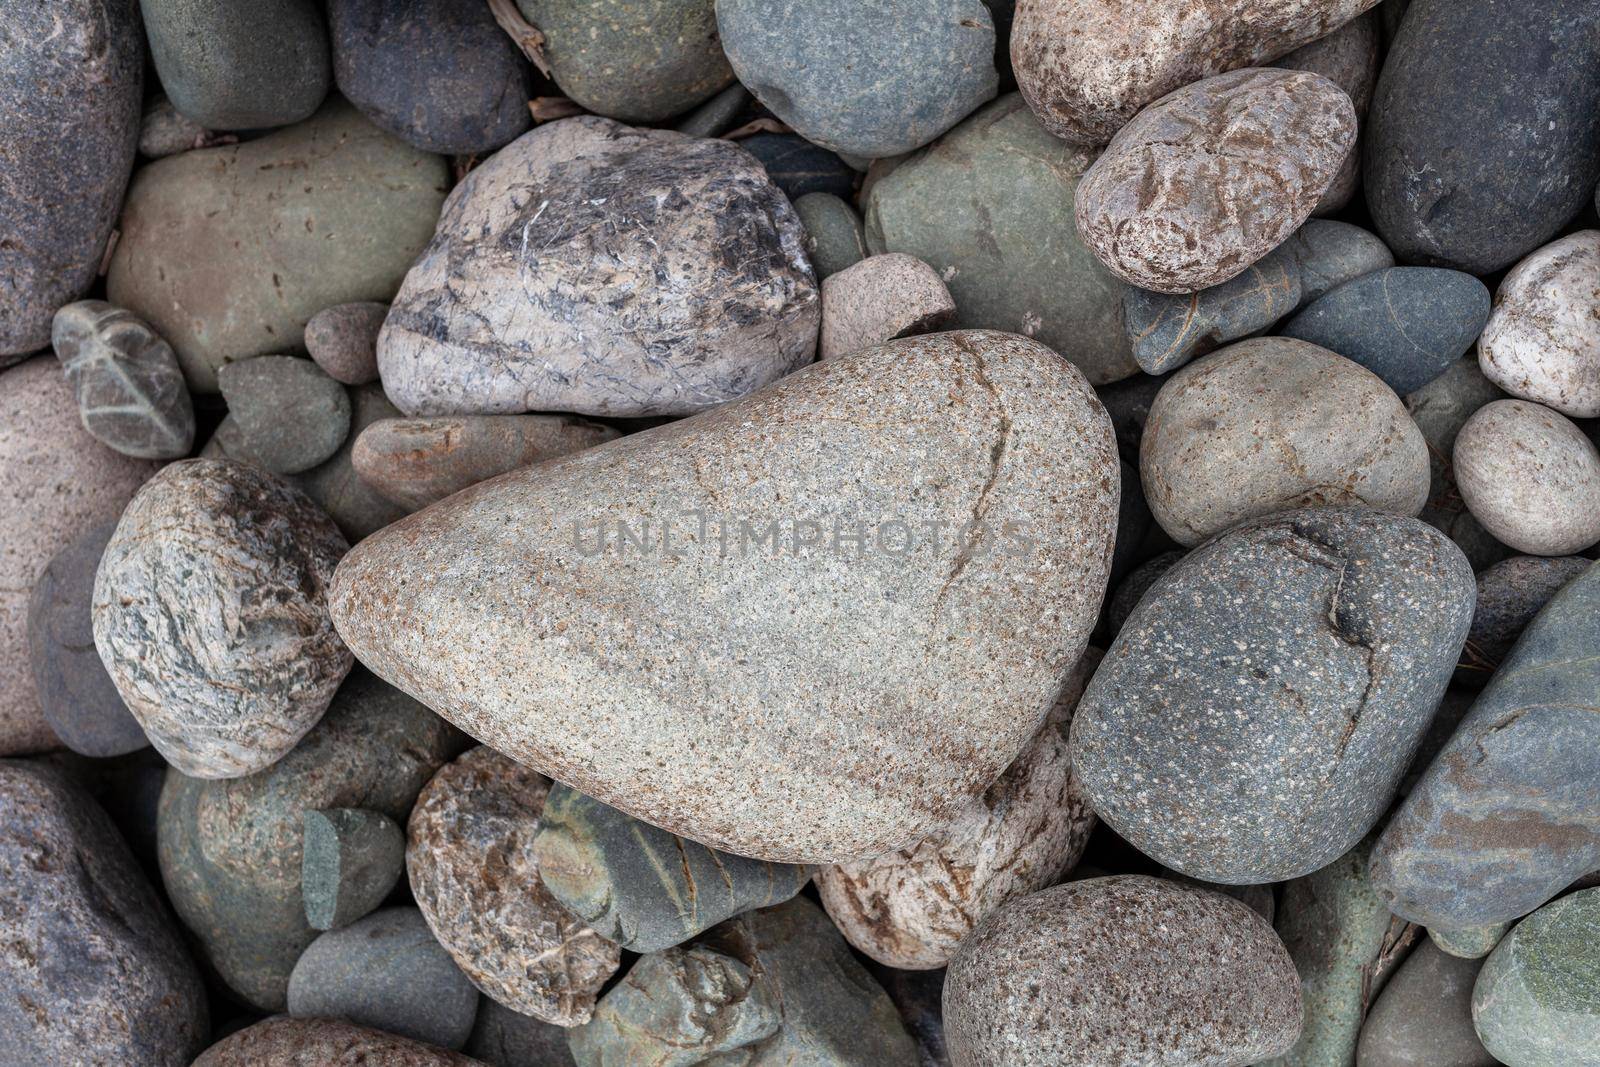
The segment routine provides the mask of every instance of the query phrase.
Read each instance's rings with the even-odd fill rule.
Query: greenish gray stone
[[[866,198],[866,239],[871,253],[904,252],[917,256],[939,272],[956,301],[959,325],[1020,333],[1049,346],[1079,367],[1094,385],[1104,385],[1139,372],[1123,324],[1122,285],[1079,240],[1073,214],[1076,186],[1097,153],[1058,139],[1045,130],[1017,94],[1009,94],[983,108],[931,146],[906,160],[874,184]]]
[[[807,234],[805,247],[819,282],[855,264],[868,256],[863,223],[859,215],[851,205],[832,193],[817,192],[802,195],[793,203]]]
[[[237,139],[229,134],[219,134],[182,115],[165,95],[161,94],[154,97],[146,104],[141,121],[138,149],[139,154],[150,159],[157,159],[187,151],[229,143]]]
[[[303,818],[302,890],[307,921],[316,930],[333,930],[347,925],[375,910],[394,888],[404,870],[405,837],[399,825],[383,813],[363,809],[337,808],[305,811]]]
[[[602,936],[634,952],[650,953],[683,943],[714,925],[746,911],[777,905],[798,893],[811,878],[809,867],[760,861],[714,850],[643,822],[557,782],[550,790],[533,848],[540,877],[553,896]]]
[[[1442,375],[1404,398],[1406,408],[1427,441],[1430,461],[1430,498],[1418,517],[1444,532],[1459,546],[1477,572],[1513,553],[1487,532],[1467,510],[1455,482],[1452,460],[1455,440],[1462,426],[1479,408],[1506,395],[1483,374],[1476,358],[1469,355],[1448,368]]]
[[[1231,279],[1191,294],[1158,293],[1128,285],[1123,300],[1125,324],[1136,362],[1150,375],[1165,374],[1222,345],[1263,331],[1296,308],[1301,302],[1300,270],[1291,242],[1287,242]]]
[[[337,451],[350,432],[351,406],[345,388],[311,360],[285,356],[263,356],[223,366],[217,373],[218,383],[240,435],[245,459],[273,473],[284,475],[299,473],[323,463]]]
[[[1314,219],[1301,227],[1290,241],[1301,269],[1302,305],[1311,303],[1336,287],[1363,275],[1395,265],[1394,256],[1378,237],[1354,225],[1337,221]]]
[[[1467,959],[1480,959],[1487,956],[1498,944],[1511,927],[1511,922],[1477,926],[1455,927],[1432,927],[1427,930],[1430,941],[1440,950],[1452,956]]]
[[[726,132],[740,115],[744,113],[751,99],[749,92],[743,85],[735,82],[705,102],[681,120],[675,127],[678,132],[697,137],[714,137]]]
[[[1509,1067],[1595,1067],[1600,1064],[1600,888],[1571,894],[1545,906],[1521,921],[1486,960],[1476,980],[1472,1001],[1473,1021],[1487,1051]]]
[[[1473,1027],[1470,997],[1481,963],[1446,954],[1430,941],[1421,941],[1395,973],[1367,1016],[1356,1051],[1355,1067],[1494,1067],[1497,1062],[1483,1047]]]

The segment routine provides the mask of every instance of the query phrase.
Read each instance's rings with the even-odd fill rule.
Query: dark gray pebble
[[[397,883],[404,869],[405,836],[399,825],[382,812],[348,808],[305,811],[303,818],[302,890],[307,920],[314,929],[329,930],[342,928],[377,909]]]
[[[1480,687],[1487,683],[1523,631],[1556,592],[1587,569],[1592,561],[1581,557],[1544,557],[1516,556],[1493,565],[1478,575],[1476,608],[1456,680],[1460,684]]]
[[[1160,293],[1127,286],[1123,301],[1125,325],[1137,363],[1148,375],[1165,374],[1222,345],[1258,333],[1294,310],[1301,302],[1300,270],[1292,241],[1286,243],[1226,282],[1189,294]]]
[[[1107,616],[1110,632],[1113,637],[1120,631],[1139,602],[1154,583],[1184,557],[1186,551],[1179,549],[1163,553],[1145,562],[1130,572],[1116,588],[1108,603]]]
[[[830,193],[848,201],[853,194],[857,174],[835,154],[792,134],[760,133],[735,142],[760,160],[771,179],[791,201],[810,193]]]
[[[1473,1026],[1471,1008],[1472,990],[1482,961],[1449,956],[1426,939],[1417,945],[1376,1001],[1363,1026],[1357,1050],[1357,1067],[1495,1067],[1497,1061],[1484,1049]]]
[[[351,405],[345,389],[311,360],[287,356],[262,356],[222,366],[217,375],[218,383],[240,435],[246,459],[276,474],[296,474],[320,465],[337,451],[351,432]]]
[[[486,996],[481,998],[475,1023],[463,1052],[491,1067],[575,1067],[568,1041],[569,1029],[518,1013]]]
[[[1393,255],[1380,239],[1364,229],[1344,222],[1315,219],[1303,225],[1290,241],[1301,270],[1301,307],[1309,304],[1333,289],[1360,276],[1395,265]]]
[[[868,256],[862,219],[849,203],[832,193],[817,192],[803,195],[794,201],[794,206],[806,231],[806,250],[819,282],[855,264]]]

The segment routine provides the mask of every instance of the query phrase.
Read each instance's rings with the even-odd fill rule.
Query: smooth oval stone
[[[126,457],[106,449],[84,430],[72,390],[54,358],[38,357],[0,372],[0,756],[42,751],[61,745],[45,717],[35,685],[26,630],[30,591],[57,549],[101,524],[116,519],[140,485],[158,469],[158,463]]]
[[[889,967],[915,969],[942,968],[978,922],[1010,898],[1024,896],[1058,882],[1082,854],[1097,821],[1073,769],[1066,737],[1076,703],[1101,654],[1091,648],[1073,669],[1037,735],[1019,757],[981,797],[971,799],[955,818],[916,845],[869,860],[824,868],[816,876],[822,904],[841,931],[858,950]]]
[[[1575,419],[1600,416],[1600,323],[1593,311],[1600,294],[1600,230],[1585,230],[1546,245],[1516,265],[1502,281],[1478,346],[1478,359],[1485,376],[1513,396],[1538,402]]]
[[[1099,816],[1140,851],[1183,873],[1227,885],[1276,881],[1316,871],[1354,846],[1384,812],[1447,686],[1471,619],[1474,585],[1466,560],[1441,533],[1415,520],[1359,508],[1329,507],[1278,514],[1241,525],[1193,550],[1152,586],[1121,630],[1079,705],[1072,729],[1075,767]]]
[[[1378,81],[1369,121],[1364,164],[1366,197],[1376,228],[1401,261],[1448,267],[1479,275],[1494,273],[1548,241],[1587,203],[1600,175],[1600,4],[1593,0],[1531,0],[1518,6],[1516,19],[1507,20],[1499,0],[1414,0],[1391,48]]]
[[[1581,557],[1560,557],[1554,558],[1519,556],[1496,563],[1478,575],[1476,606],[1467,642],[1456,678],[1457,682],[1481,687],[1505,658],[1522,632],[1555,593],[1586,570],[1592,561]]]
[[[122,454],[145,459],[169,459],[187,456],[194,442],[195,418],[191,400],[177,359],[170,346],[145,323],[132,314],[101,301],[82,301],[64,306],[54,317],[51,343],[74,390],[83,426],[96,440]]]
[[[1600,541],[1600,450],[1567,418],[1539,405],[1520,400],[1499,400],[1482,407],[1464,424],[1456,439],[1453,455],[1454,474],[1461,496],[1474,517],[1494,536],[1516,551],[1547,556],[1571,555]]]
[[[523,16],[544,35],[543,51],[554,79],[566,95],[590,112],[631,123],[655,123],[686,111],[720,91],[735,78],[719,38],[714,0],[515,0]]]
[[[101,560],[93,597],[94,642],[122,698],[163,756],[184,773],[203,778],[234,778],[260,771],[286,754],[322,716],[354,660],[330,625],[325,593],[333,568],[348,546],[330,519],[302,493],[244,463],[198,459],[169,464],[143,487],[126,508]]]
[[[304,863],[302,817],[308,811],[352,806],[377,811],[398,822],[405,820],[420,789],[434,772],[460,749],[459,735],[430,711],[362,671],[345,682],[322,721],[283,759],[266,770],[241,779],[206,781],[170,771],[161,795],[158,822],[160,869],[174,908],[195,937],[201,954],[230,990],[258,1011],[284,1011],[290,973],[299,956],[319,935],[308,923],[301,885]]]
[[[910,158],[873,186],[865,198],[867,245],[873,253],[905,252],[934,266],[955,299],[959,326],[1004,329],[1034,338],[1070,359],[1096,385],[1117,381],[1139,372],[1123,329],[1122,286],[1080,241],[1071,213],[1074,192],[1095,154],[1067,145],[1047,132],[1015,93],[982,109],[928,149]]]
[[[853,198],[856,180],[856,172],[839,156],[794,134],[760,133],[740,140],[737,144],[759,160],[771,180],[791,202],[811,193],[828,193],[847,199]]]
[[[851,205],[833,193],[806,193],[794,201],[794,208],[806,231],[805,249],[820,282],[869,256],[862,220]]]
[[[1592,566],[1553,596],[1523,635],[1390,822],[1374,854],[1374,874],[1393,912],[1430,927],[1487,925],[1525,916],[1582,875],[1600,868],[1600,778],[1593,773],[1593,754],[1600,741],[1600,717],[1592,711],[1600,670],[1594,651],[1600,643],[1600,568]]]
[[[955,317],[956,309],[952,297],[937,272],[926,263],[905,253],[887,253],[864,260],[827,279],[822,286],[823,311],[819,344],[819,359],[829,359],[901,337],[931,332],[949,324]]]
[[[1600,1064],[1600,889],[1588,889],[1546,905],[1519,923],[1483,964],[1474,987],[1472,1006],[1474,1025],[1487,1051],[1508,1067],[1593,1067]]]
[[[184,1065],[200,1050],[209,1031],[205,988],[180,934],[110,819],[90,795],[62,774],[34,762],[0,761],[0,982],[6,990],[0,1023],[6,1058],[17,1065],[78,1063]]]
[[[1370,11],[1351,20],[1336,30],[1279,58],[1272,65],[1282,68],[1308,71],[1326,77],[1350,96],[1360,125],[1365,124],[1379,67],[1379,36],[1376,12]],[[1314,210],[1313,215],[1322,216],[1341,211],[1350,203],[1359,184],[1361,167],[1360,134],[1359,128],[1357,142],[1345,158],[1336,176]]]
[[[416,907],[395,907],[379,910],[345,928],[325,933],[305,949],[290,975],[287,1007],[292,1016],[344,1019],[349,1022],[450,1049],[463,1048],[472,1028],[480,996],[433,935]]]
[[[377,338],[388,312],[388,304],[373,302],[353,302],[332,306],[312,315],[305,328],[304,343],[309,355],[331,378],[348,385],[361,385],[378,380],[379,374],[376,357]]]
[[[1427,930],[1429,941],[1442,951],[1464,959],[1480,959],[1489,955],[1513,925],[1510,921],[1485,925],[1456,927],[1433,926]]]
[[[1239,902],[1210,891],[1142,876],[1117,876],[1070,882],[1009,902],[986,919],[961,946],[947,973],[944,997],[946,1035],[953,1067],[1003,1063],[1023,1067],[1080,1063],[1119,1067],[1156,1062],[1242,1067],[1288,1051],[1301,1029],[1301,995],[1293,964],[1268,923]]]
[[[0,15],[0,38],[8,43],[0,62],[0,174],[4,174],[4,194],[0,196],[0,357],[0,368],[48,345],[56,309],[81,297],[94,283],[132,169],[138,136],[143,85],[143,51],[139,23],[130,0],[59,0],[53,4],[10,4]]]
[[[481,997],[473,1030],[464,1049],[467,1054],[493,1067],[576,1067],[567,1041],[569,1029],[520,1014],[488,997]]]
[[[179,112],[211,130],[245,130],[287,125],[308,118],[322,102],[330,85],[329,46],[320,6],[312,0],[255,0],[247,4],[218,3],[207,0],[140,0],[145,29],[160,83]]]
[[[1377,999],[1362,1028],[1355,1062],[1358,1067],[1494,1067],[1498,1063],[1483,1047],[1473,1027],[1471,1009],[1472,988],[1480,967],[1479,961],[1451,957],[1426,940],[1418,944]]]
[[[571,416],[514,415],[510,416],[471,416],[380,420],[364,429],[350,457],[360,479],[410,513],[496,475],[595,446],[620,436],[614,429]]]
[[[813,0],[803,6],[778,0],[716,0],[716,16],[722,44],[739,79],[770,110],[803,137],[825,148],[871,159],[901,154],[926,145],[997,94],[998,78],[993,62],[995,42],[993,16],[981,0],[882,0],[866,6],[850,0]]]
[[[1182,545],[1192,545],[1249,518],[1298,507],[1356,503],[1404,515],[1416,515],[1427,499],[1429,460],[1426,443],[1396,396],[1373,373],[1324,349],[1293,339],[1265,338],[1237,343],[1189,364],[1165,382],[1150,409],[1140,449],[1141,480],[1151,511],[1164,530]]]
[[[1191,293],[1229,280],[1284,242],[1309,217],[1354,143],[1357,121],[1349,96],[1322,75],[1273,69],[1248,69],[1215,76],[1178,90],[1149,106],[1119,132],[1079,182],[1073,211],[1081,240],[1113,274],[1138,287],[1168,293]]]
[[[1369,368],[1401,396],[1413,393],[1448,370],[1474,344],[1489,317],[1491,300],[1487,287],[1479,279],[1457,271],[1423,267],[1393,267],[1368,273],[1333,290],[1300,311],[1279,330],[1282,335],[1314,343]]]
[[[752,98],[748,90],[735,81],[686,116],[674,127],[678,132],[695,137],[715,137],[727,132],[738,118],[747,112]]]
[[[153,97],[145,107],[141,120],[138,147],[138,154],[153,160],[187,151],[236,141],[232,134],[220,134],[179,113],[169,98],[163,94]]]
[[[350,808],[305,811],[303,818],[303,854],[301,887],[308,924],[319,930],[339,929],[371,913],[382,904],[403,874],[405,841],[400,825],[381,812]]]
[[[1457,362],[1436,380],[1404,398],[1406,407],[1428,444],[1430,467],[1429,500],[1418,517],[1447,533],[1460,546],[1476,570],[1481,570],[1513,553],[1491,536],[1467,510],[1455,481],[1452,451],[1460,429],[1477,410],[1505,395],[1481,373],[1477,361],[1469,356]]]
[[[597,994],[620,965],[620,949],[568,911],[541,882],[534,845],[550,784],[543,776],[487,747],[476,747],[439,771],[421,792],[409,818],[406,863],[411,889],[430,929],[471,982],[486,995],[519,1012],[570,1028],[589,1022]]]
[[[633,129],[596,117],[579,117],[541,126],[473,170],[452,194],[433,241],[404,280],[379,339],[378,359],[386,393],[407,415],[502,414],[547,410],[618,416],[686,414],[729,401],[798,368],[813,357],[820,312],[816,283],[803,249],[804,232],[791,207],[747,153],[725,141],[688,138],[670,131]]]
[[[1314,218],[1299,229],[1291,241],[1300,269],[1302,306],[1309,304],[1340,285],[1371,272],[1394,266],[1394,257],[1380,239],[1365,230],[1347,223]]]
[[[742,401],[484,483],[363,542],[338,572],[335,612],[341,634],[365,662],[498,749],[636,817],[724,851],[787,863],[841,862],[914,843],[996,778],[1034,734],[1092,629],[1108,575],[1119,477],[1109,420],[1078,371],[1045,347],[1013,335],[973,331],[910,338],[816,365]]]
[[[100,659],[93,638],[91,604],[97,567],[118,522],[114,519],[92,527],[56,554],[39,576],[30,595],[27,619],[28,655],[40,709],[53,732],[70,750],[89,757],[119,756],[147,747],[150,743],[137,719],[128,710]]]
[[[195,1061],[193,1067],[302,1067],[309,1064],[366,1063],[392,1067],[483,1067],[478,1060],[402,1037],[332,1019],[298,1019],[279,1015],[256,1023],[219,1040]]]
[[[306,122],[247,143],[184,153],[141,167],[129,189],[107,278],[108,300],[149,322],[172,346],[194,391],[215,392],[217,369],[226,363],[297,347],[311,315],[338,303],[389,299],[432,233],[449,181],[444,159],[420,152],[373,126],[350,104],[335,100]]]
[[[262,356],[221,367],[216,376],[231,418],[235,420],[247,458],[254,464],[276,474],[296,474],[316,466],[332,456],[349,434],[351,411],[346,389],[310,360],[284,356]]]
[[[682,943],[723,920],[754,909],[777,904],[799,892],[812,877],[809,867],[767,863],[719,852],[646,824],[558,783],[549,791],[533,846],[539,878],[559,902],[603,937],[637,953],[655,952]]]
[[[508,34],[499,27],[487,3],[453,0],[332,0],[328,8],[334,79],[340,92],[375,124],[423,151],[464,155],[489,153],[518,137],[533,124],[528,105],[533,85],[531,68]]]

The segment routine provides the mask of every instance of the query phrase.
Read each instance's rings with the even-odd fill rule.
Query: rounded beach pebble
[[[828,278],[822,285],[823,312],[819,345],[819,358],[832,358],[904,336],[930,332],[950,322],[956,314],[955,302],[937,272],[918,258],[899,252],[870,257]]]
[[[1595,1067],[1600,1064],[1600,889],[1590,888],[1549,903],[1520,922],[1485,961],[1474,987],[1472,1004],[1475,1027],[1487,1051],[1509,1067]]]
[[[350,432],[351,404],[344,387],[310,360],[286,356],[263,356],[225,365],[217,373],[218,383],[240,436],[243,458],[273,473],[287,475],[303,472],[321,464],[337,451]]]
[[[1600,541],[1600,452],[1576,425],[1560,414],[1528,401],[1509,399],[1487,404],[1469,418],[1456,438],[1453,456],[1455,480],[1470,512],[1491,534],[1518,552],[1544,556],[1572,555]]]
[[[1487,377],[1510,395],[1542,404],[1574,419],[1600,416],[1600,306],[1600,230],[1585,230],[1553,242],[1519,262],[1502,281],[1478,346],[1479,364]]]
[[[388,312],[388,304],[373,302],[354,302],[336,305],[318,312],[308,320],[304,334],[304,343],[311,358],[332,378],[347,385],[360,385],[379,380],[376,352],[377,340]]]
[[[83,427],[98,441],[117,452],[137,458],[172,459],[188,455],[195,438],[195,416],[187,386],[173,350],[152,328],[135,316],[102,301],[81,301],[62,307],[53,320],[51,343],[76,396]]]

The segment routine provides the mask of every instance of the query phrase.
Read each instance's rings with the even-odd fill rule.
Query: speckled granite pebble
[[[1465,505],[1491,534],[1518,552],[1557,557],[1578,552],[1600,541],[1600,453],[1582,430],[1560,414],[1526,400],[1497,400],[1478,410],[1460,429],[1453,451],[1454,475]]]
[[[304,343],[309,355],[331,378],[348,385],[360,385],[379,380],[376,354],[377,338],[388,312],[388,304],[373,302],[355,302],[336,305],[318,312],[308,320],[304,334]]]
[[[334,808],[303,812],[303,853],[301,887],[308,924],[321,931],[341,928],[365,916],[381,905],[399,880],[404,868],[405,838],[399,825],[382,812],[364,809]]]
[[[1137,363],[1148,374],[1161,376],[1220,346],[1263,331],[1294,310],[1302,301],[1300,269],[1292,239],[1248,267],[1244,272],[1227,281],[1190,294],[1159,293],[1128,285],[1123,300],[1125,323]]]
[[[1401,965],[1371,1010],[1362,1029],[1355,1062],[1356,1067],[1495,1067],[1497,1061],[1484,1049],[1473,1027],[1471,1012],[1472,987],[1481,965],[1475,960],[1463,960],[1445,954],[1429,941],[1422,941]]]
[[[1367,231],[1348,223],[1314,218],[1299,229],[1291,240],[1301,272],[1302,306],[1310,303],[1340,285],[1371,272],[1394,266],[1394,257],[1380,239]]]
[[[1600,230],[1584,230],[1548,244],[1521,261],[1505,276],[1496,294],[1493,311],[1478,345],[1478,362],[1487,377],[1511,395],[1541,403],[1572,418],[1592,418],[1600,414],[1600,319],[1593,311],[1600,298]]]
[[[1600,1064],[1600,889],[1588,889],[1547,904],[1519,923],[1483,964],[1476,981],[1472,999],[1473,1021],[1486,1050],[1507,1067],[1595,1067]]]
[[[1557,591],[1586,570],[1592,561],[1581,557],[1539,557],[1519,556],[1496,563],[1478,575],[1476,606],[1472,624],[1456,677],[1456,682],[1481,687],[1498,667],[1524,629]]]
[[[956,316],[955,302],[937,272],[918,258],[902,253],[887,253],[870,257],[828,278],[822,285],[823,310],[818,353],[821,359],[832,358],[898,338],[931,332],[949,324]]]
[[[836,195],[818,192],[805,194],[794,201],[794,207],[806,231],[805,249],[820,282],[869,256],[862,219],[851,205]]]
[[[466,1056],[390,1034],[336,1020],[324,1019],[296,1019],[279,1015],[244,1028],[217,1042],[195,1061],[193,1067],[324,1067],[335,1064],[370,1064],[385,1067],[482,1067],[480,1062]]]
[[[275,474],[292,475],[311,469],[330,458],[350,434],[351,408],[345,388],[309,359],[269,355],[227,364],[217,371],[217,380],[239,434],[241,458]]]
[[[80,301],[64,306],[53,319],[51,344],[75,393],[83,426],[97,441],[125,455],[146,459],[172,459],[188,455],[196,433],[194,411],[183,375],[171,347],[141,319],[102,301]]]
[[[1418,521],[1359,508],[1327,507],[1274,515],[1238,526],[1189,553],[1152,586],[1122,629],[1080,702],[1072,728],[1073,760],[1097,814],[1141,852],[1184,873],[1225,884],[1276,881],[1316,871],[1354,846],[1382,815],[1445,690],[1471,621],[1473,576],[1460,552],[1438,532]]]

